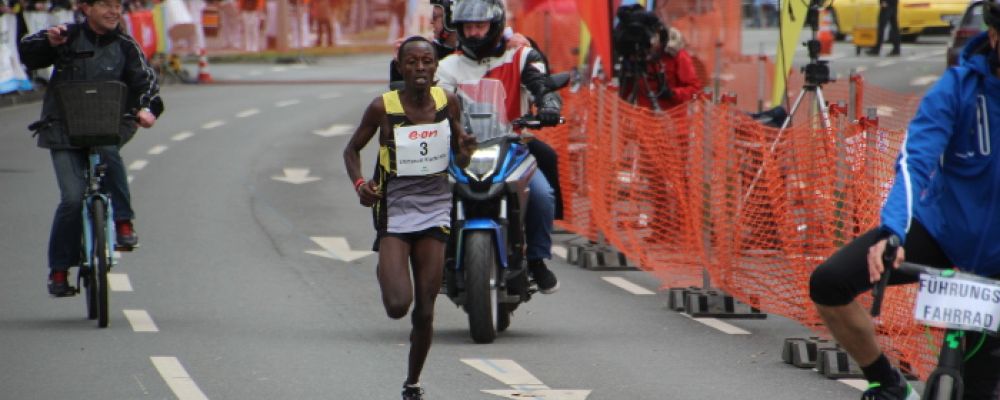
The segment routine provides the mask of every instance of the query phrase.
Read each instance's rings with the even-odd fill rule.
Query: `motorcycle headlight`
[[[471,156],[470,164],[465,168],[465,172],[472,177],[480,181],[494,172],[498,162],[500,147],[498,144],[475,150]]]

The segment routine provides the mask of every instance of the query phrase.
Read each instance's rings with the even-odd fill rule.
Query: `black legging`
[[[870,247],[885,236],[880,230],[876,229],[867,232],[841,248],[815,269],[810,277],[810,297],[817,304],[828,306],[841,306],[849,304],[859,295],[871,289],[873,285],[869,280],[867,261],[867,254]],[[1000,338],[987,336],[982,348],[966,363],[964,368],[965,400],[993,400],[1000,399]],[[914,220],[907,236],[904,246],[906,261],[942,268],[947,268],[953,265],[935,240],[918,221]],[[906,284],[916,282],[919,278],[901,274],[891,274],[889,285]],[[981,333],[969,333],[966,339],[970,348],[979,342]]]

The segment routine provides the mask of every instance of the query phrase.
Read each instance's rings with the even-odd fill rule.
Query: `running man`
[[[422,400],[423,389],[419,386],[419,377],[431,345],[434,303],[441,286],[446,245],[450,232],[452,197],[447,172],[450,157],[455,157],[458,166],[467,167],[476,144],[475,138],[466,134],[461,126],[460,104],[455,95],[433,85],[437,62],[434,45],[424,37],[414,36],[403,42],[398,51],[399,69],[405,83],[402,90],[388,92],[374,99],[367,108],[358,127],[344,151],[345,166],[363,206],[372,207],[377,235],[374,250],[379,252],[377,274],[384,306],[389,317],[395,319],[403,318],[413,303],[408,374],[403,386],[402,399],[407,400]],[[371,181],[366,181],[361,172],[360,152],[377,132],[379,136],[380,149],[375,174]],[[413,283],[409,271],[412,264]]]

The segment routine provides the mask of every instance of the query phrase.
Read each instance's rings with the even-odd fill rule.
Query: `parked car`
[[[969,4],[964,14],[958,23],[954,26],[947,50],[946,54],[948,66],[957,65],[959,57],[968,40],[982,32],[985,29],[983,19],[983,1],[977,0]]]
[[[903,41],[915,41],[920,34],[945,34],[950,33],[952,24],[960,18],[971,0],[899,0],[899,19],[900,29]],[[855,27],[876,27],[878,19],[879,0],[831,0],[830,8],[833,12],[833,17],[836,29],[836,35],[838,39],[842,39],[851,33]]]

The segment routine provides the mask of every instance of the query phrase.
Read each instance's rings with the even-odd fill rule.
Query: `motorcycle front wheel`
[[[500,313],[498,299],[498,263],[495,242],[490,232],[482,231],[474,231],[469,233],[464,245],[462,269],[465,275],[466,289],[466,301],[464,307],[468,317],[471,337],[475,343],[491,343],[496,339],[498,319]]]

